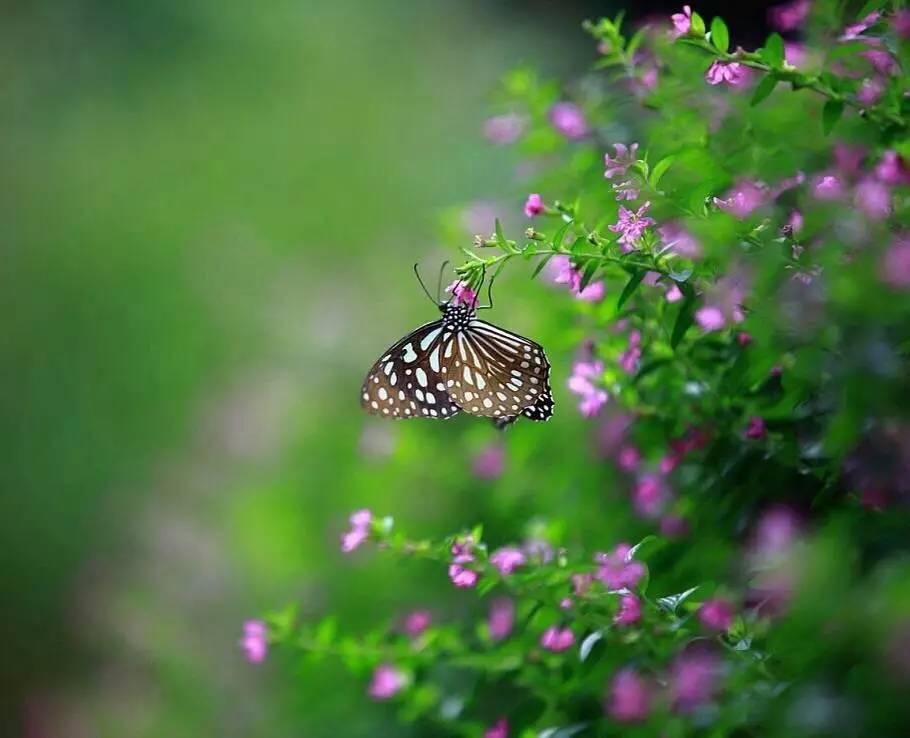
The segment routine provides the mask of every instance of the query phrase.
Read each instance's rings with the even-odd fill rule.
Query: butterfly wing
[[[553,404],[549,386],[550,366],[542,347],[535,342],[482,320],[472,319],[465,330],[454,334],[446,340],[444,348],[444,361],[447,368],[445,386],[452,400],[465,411],[473,415],[504,420],[522,414],[534,420],[546,420],[552,413]]]
[[[419,327],[388,349],[374,365],[364,381],[361,391],[361,407],[370,414],[396,418],[428,417],[445,419],[459,413],[459,408],[450,398],[445,389],[442,356],[444,338],[452,333],[444,329],[441,319]]]

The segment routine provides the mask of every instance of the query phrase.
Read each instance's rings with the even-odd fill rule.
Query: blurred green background
[[[409,270],[420,259],[431,273],[446,253],[436,241],[446,208],[512,191],[514,161],[483,142],[480,132],[490,94],[504,70],[523,60],[549,64],[551,73],[583,68],[591,53],[572,12],[545,4],[422,1],[224,3],[211,0],[5,2],[0,25],[0,116],[2,369],[0,421],[7,455],[0,507],[0,641],[0,733],[29,736],[286,736],[391,735],[392,716],[362,699],[363,686],[330,664],[314,666],[295,683],[271,663],[260,669],[245,664],[236,646],[242,619],[292,599],[315,617],[336,608],[352,629],[449,591],[443,577],[342,560],[336,541],[349,510],[364,505],[403,518],[428,535],[475,523],[483,514],[489,490],[463,485],[471,454],[494,438],[492,430],[466,420],[406,427],[369,423],[356,404],[361,376],[388,342],[433,315]],[[522,306],[545,289],[517,281],[495,317],[518,331],[536,327]],[[502,206],[505,215],[521,211],[518,197]],[[510,468],[520,474],[522,452],[516,449]]]

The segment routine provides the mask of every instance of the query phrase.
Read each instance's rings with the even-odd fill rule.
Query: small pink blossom
[[[634,330],[629,334],[629,341],[627,349],[619,356],[618,361],[621,368],[627,373],[632,374],[637,371],[642,352],[641,347],[641,335],[640,331]]]
[[[572,631],[569,627],[561,628],[557,626],[552,626],[542,633],[540,641],[541,647],[552,652],[561,652],[571,648],[575,641],[575,637]]]
[[[591,282],[582,289],[578,290],[573,290],[573,294],[577,300],[594,303],[599,302],[604,298],[606,289],[605,285],[603,281],[598,280]]]
[[[475,558],[474,553],[474,547],[475,543],[472,536],[468,535],[456,539],[453,543],[450,549],[454,562],[460,564],[473,562]]]
[[[892,26],[896,34],[905,40],[910,39],[910,10],[906,9],[900,9],[895,12],[891,19]]]
[[[881,11],[876,11],[869,14],[855,24],[850,25],[846,27],[840,39],[843,40],[850,40],[858,38],[865,31],[879,20],[881,16]]]
[[[485,121],[483,129],[485,138],[492,143],[500,145],[505,145],[513,143],[522,135],[525,129],[526,121],[523,116],[513,113],[508,113],[489,118]]]
[[[573,600],[569,597],[563,597],[559,603],[559,607],[564,610],[570,609],[573,605]]]
[[[401,671],[388,663],[384,663],[377,666],[374,671],[372,677],[368,690],[369,696],[373,699],[379,701],[391,699],[407,685],[407,676]]]
[[[557,284],[568,284],[572,293],[578,300],[590,302],[597,302],[603,299],[605,292],[605,284],[601,281],[591,282],[582,289],[581,284],[583,276],[581,271],[573,266],[568,256],[556,256],[550,262],[554,270],[553,282]]]
[[[589,419],[596,416],[607,402],[609,397],[606,391],[598,389],[586,396],[579,402],[578,408],[581,415],[585,418]]]
[[[635,164],[637,157],[638,143],[633,143],[628,147],[622,143],[617,143],[613,145],[615,153],[615,158],[605,153],[604,158],[605,169],[604,178],[611,179],[616,175],[625,176],[629,168]]]
[[[633,491],[633,504],[637,513],[644,518],[653,519],[658,517],[662,511],[666,502],[666,490],[660,479],[649,474],[638,481]]]
[[[702,248],[698,241],[687,231],[678,224],[674,223],[668,223],[658,228],[658,232],[663,243],[675,253],[684,258],[694,260],[702,257]]]
[[[731,603],[724,599],[720,598],[715,598],[707,601],[699,608],[697,615],[699,620],[705,627],[722,632],[728,631],[732,624],[734,613],[734,609]]]
[[[738,219],[746,218],[753,212],[764,204],[767,198],[767,188],[761,183],[746,179],[742,179],[727,194],[726,198],[712,198],[717,207],[731,214]]]
[[[514,623],[515,610],[513,600],[506,598],[497,598],[492,601],[488,618],[488,625],[491,637],[495,642],[504,639],[511,633]]]
[[[459,564],[454,563],[449,565],[448,570],[448,575],[452,583],[459,588],[473,588],[477,583],[479,576],[475,571],[466,568]]]
[[[640,189],[638,184],[631,180],[627,180],[613,185],[613,191],[616,201],[629,201],[637,199],[640,194]]]
[[[746,438],[753,439],[760,439],[766,437],[766,427],[764,419],[758,416],[750,417],[745,434]]]
[[[509,732],[509,728],[507,720],[504,718],[500,718],[496,723],[484,732],[484,738],[508,738]]]
[[[616,721],[624,723],[640,722],[647,718],[650,710],[651,692],[647,682],[637,672],[630,668],[626,668],[619,671],[614,677],[611,683],[606,708],[607,713]]]
[[[690,531],[690,526],[688,520],[681,516],[672,514],[663,516],[660,520],[660,530],[661,534],[671,539],[686,536]]]
[[[714,305],[707,305],[698,309],[695,314],[695,319],[704,332],[710,332],[720,330],[726,325],[726,319],[722,310]]]
[[[627,589],[633,589],[646,571],[644,564],[631,558],[631,547],[626,543],[619,543],[613,552],[608,554],[600,553],[595,556],[595,560],[600,567],[594,576],[612,590]]]
[[[716,691],[720,672],[720,664],[716,656],[707,652],[684,653],[677,657],[671,669],[671,683],[675,709],[681,712],[690,712],[709,701]]]
[[[691,19],[692,11],[690,5],[684,5],[681,13],[675,13],[671,15],[671,21],[674,29],[670,32],[672,37],[677,38],[681,36],[686,35],[691,31]]]
[[[636,596],[631,594],[621,596],[619,608],[613,619],[614,624],[621,626],[633,625],[641,619],[642,611],[640,599]]]
[[[749,74],[747,68],[743,65],[737,62],[724,62],[716,59],[706,73],[705,78],[709,85],[717,85],[722,83],[726,83],[732,86],[739,86],[745,83],[748,79]]]
[[[736,334],[736,339],[737,343],[742,347],[746,347],[752,343],[752,336],[748,332],[742,331]]]
[[[894,241],[884,255],[880,271],[883,281],[895,288],[902,289],[910,289],[910,235],[904,233]]]
[[[617,463],[620,469],[626,472],[634,471],[638,466],[641,460],[641,455],[639,451],[635,446],[629,445],[624,445],[619,451],[617,458]]]
[[[510,575],[516,568],[525,564],[527,560],[525,554],[521,549],[514,547],[503,547],[493,552],[490,556],[490,563],[503,575]]]
[[[800,526],[797,517],[790,508],[778,506],[770,509],[763,514],[756,527],[751,547],[751,555],[762,566],[766,565],[772,561],[788,554],[799,534]]]
[[[576,597],[582,597],[586,595],[593,581],[593,576],[590,574],[573,574],[571,578],[573,588],[573,592]]]
[[[467,305],[472,308],[476,308],[478,301],[478,295],[468,284],[460,280],[456,280],[445,288],[445,292],[453,294],[453,305]]]
[[[880,181],[871,177],[867,177],[858,183],[854,192],[854,201],[858,208],[873,220],[883,220],[889,216],[892,208],[890,187]]]
[[[472,465],[472,472],[476,478],[486,481],[491,481],[499,478],[503,474],[505,463],[505,450],[502,445],[494,443],[485,447],[474,457]]]
[[[404,629],[406,634],[411,637],[417,637],[424,633],[431,624],[432,618],[430,611],[425,609],[418,609],[407,614],[404,620]]]
[[[857,100],[866,107],[870,107],[876,104],[881,98],[884,92],[884,85],[879,78],[868,78],[863,80],[857,93]]]
[[[879,48],[871,48],[859,54],[869,61],[873,69],[878,73],[882,75],[894,75],[898,73],[900,69],[898,62],[892,54],[885,49]]]
[[[620,235],[618,242],[624,246],[623,251],[630,251],[635,248],[647,228],[654,225],[655,221],[646,215],[651,203],[646,201],[635,213],[622,206],[619,207],[619,214],[617,223],[609,226],[609,230]]]
[[[881,159],[875,167],[875,175],[881,182],[892,186],[910,184],[910,169],[896,151],[892,150],[886,150],[883,154]]]
[[[588,131],[587,121],[581,109],[577,106],[568,102],[558,102],[550,110],[549,117],[551,124],[557,132],[569,139],[579,139],[584,137]]]
[[[608,400],[608,396],[605,390],[595,386],[591,380],[599,377],[604,371],[603,363],[598,361],[592,362],[579,361],[575,363],[572,374],[568,382],[569,390],[582,398],[578,409],[584,417],[590,418],[597,414],[601,408]]]
[[[248,661],[255,664],[261,663],[266,659],[268,651],[267,628],[264,622],[260,620],[247,620],[243,626],[243,635],[240,641],[240,645]]]
[[[372,520],[372,514],[370,510],[366,509],[362,509],[354,512],[349,519],[351,527],[348,531],[343,534],[341,538],[341,550],[345,553],[350,553],[361,545],[368,539]]]
[[[811,7],[811,0],[795,0],[792,2],[785,3],[771,7],[768,12],[768,19],[771,26],[777,30],[786,32],[798,30],[805,22],[809,14]]]
[[[675,282],[670,285],[665,294],[665,299],[670,303],[675,303],[684,298],[683,293],[676,282]]]
[[[806,45],[801,43],[789,41],[785,41],[784,46],[784,55],[786,63],[797,68],[803,68],[806,64],[809,57]]]
[[[531,193],[528,196],[524,206],[524,212],[527,217],[531,218],[541,214],[544,210],[544,203],[540,194],[536,193]]]
[[[830,174],[824,174],[814,177],[812,184],[812,188],[815,196],[818,200],[825,201],[831,201],[840,199],[843,195],[843,187],[841,181],[836,175]]]
[[[793,210],[790,215],[787,224],[790,229],[791,233],[798,233],[803,229],[804,223],[804,219],[802,213],[798,210]]]

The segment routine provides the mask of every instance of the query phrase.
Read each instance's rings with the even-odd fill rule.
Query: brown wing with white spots
[[[551,415],[553,405],[549,385],[550,365],[540,344],[476,318],[469,323],[467,330],[454,334],[444,344],[445,386],[452,400],[464,411],[473,415],[504,420],[520,414],[535,420],[545,420]]]
[[[424,417],[445,419],[458,413],[459,409],[451,400],[445,389],[441,364],[443,338],[451,333],[443,329],[443,320],[437,320],[418,328],[387,350],[368,373],[361,390],[361,407],[369,413],[385,417],[402,418]]]

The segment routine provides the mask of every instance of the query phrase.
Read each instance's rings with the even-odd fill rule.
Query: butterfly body
[[[368,373],[361,391],[361,407],[371,414],[395,418],[423,417],[445,419],[462,412],[491,419],[501,428],[522,416],[535,420],[547,420],[552,415],[553,403],[549,385],[550,366],[542,347],[537,343],[477,318],[474,305],[453,300],[439,305],[442,318],[417,328],[387,350]]]

